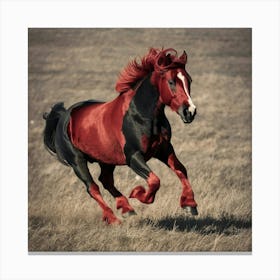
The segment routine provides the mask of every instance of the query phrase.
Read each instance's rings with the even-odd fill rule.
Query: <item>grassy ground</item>
[[[252,200],[251,156],[251,30],[247,29],[29,29],[29,148],[29,168],[28,209],[29,225],[28,229],[29,251],[118,251],[157,252],[228,251],[252,251],[251,205]],[[114,86],[119,72],[127,63],[131,59],[138,55],[144,55],[150,46],[157,47],[172,47],[181,52],[186,49],[188,56],[188,70],[193,79],[192,90],[193,100],[198,109],[198,115],[192,124],[188,125],[183,124],[179,117],[167,108],[166,112],[172,127],[173,135],[172,142],[179,158],[187,168],[198,205],[199,216],[195,217],[188,216],[179,206],[181,186],[177,177],[161,163],[155,160],[150,160],[149,165],[161,179],[161,187],[152,205],[144,205],[135,200],[129,199],[138,215],[124,220],[121,226],[107,226],[101,220],[101,212],[96,202],[89,197],[84,186],[71,169],[62,165],[44,149],[42,138],[44,123],[41,115],[58,101],[64,101],[67,107],[78,101],[89,99],[111,100],[115,97]],[[146,183],[127,167],[116,167],[114,182],[127,197],[134,186]],[[105,199],[120,218],[113,199],[105,190],[101,189]],[[95,179],[99,174],[99,167],[93,164],[90,168]]]

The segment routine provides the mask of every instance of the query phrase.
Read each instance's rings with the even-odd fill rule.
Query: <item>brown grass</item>
[[[29,29],[29,190],[28,212],[29,222],[28,232],[29,240],[29,251],[100,251],[175,252],[206,251],[252,251],[251,208],[251,55],[251,30],[247,29]],[[88,195],[83,185],[70,169],[62,165],[44,149],[42,138],[43,125],[42,112],[47,111],[54,102],[63,101],[67,107],[78,101],[89,99],[111,100],[115,97],[114,86],[118,73],[128,60],[138,55],[143,55],[151,47],[172,47],[180,52],[186,49],[188,56],[188,69],[193,79],[192,90],[193,99],[198,108],[198,115],[192,124],[184,125],[176,114],[167,109],[166,112],[172,126],[173,134],[172,142],[179,158],[186,165],[199,207],[199,217],[188,216],[179,206],[181,187],[180,182],[175,175],[162,164],[155,160],[150,160],[149,165],[161,179],[161,187],[153,205],[144,205],[137,201],[130,199],[131,203],[139,215],[123,220],[122,226],[108,226],[101,221],[101,212],[97,204]],[[115,183],[127,197],[134,186],[146,183],[125,166],[115,169]],[[121,219],[115,208],[115,201],[105,190],[101,189],[105,199]],[[97,179],[99,172],[98,165],[91,165],[92,176]]]

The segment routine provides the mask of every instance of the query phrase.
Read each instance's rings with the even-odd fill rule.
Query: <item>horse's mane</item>
[[[178,58],[177,55],[177,51],[171,48],[167,49],[160,49],[150,48],[149,52],[144,56],[143,56],[138,63],[136,58],[128,63],[128,64],[121,72],[115,86],[116,91],[120,93],[124,93],[130,89],[140,80],[153,71],[159,72],[163,72],[171,68],[178,67],[184,67],[186,63],[186,56]]]

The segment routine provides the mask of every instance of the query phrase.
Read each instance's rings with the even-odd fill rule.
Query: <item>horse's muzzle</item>
[[[188,106],[185,105],[183,105],[179,107],[178,112],[178,113],[182,119],[184,123],[190,123],[194,120],[196,113],[196,109],[195,107],[192,111]]]

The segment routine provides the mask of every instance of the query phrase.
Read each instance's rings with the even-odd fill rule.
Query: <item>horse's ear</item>
[[[185,50],[184,50],[183,54],[178,58],[186,63],[185,64],[187,63],[187,54]]]
[[[166,66],[170,64],[171,64],[172,60],[171,58],[171,54],[169,54],[171,53],[167,54],[165,61]]]

